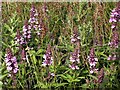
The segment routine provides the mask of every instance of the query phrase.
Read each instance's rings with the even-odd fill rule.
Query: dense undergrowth
[[[120,46],[119,41],[120,41],[119,37],[120,29],[120,3],[106,2],[108,3],[88,2],[79,2],[81,3],[76,2],[72,3],[68,2],[64,3],[63,2],[59,3],[42,3],[38,2],[34,3],[26,2],[28,3],[7,3],[3,2],[2,5],[2,51],[2,61],[1,59],[2,64],[0,69],[1,71],[1,84],[3,88],[26,88],[30,89],[41,88],[57,89],[78,88],[119,88],[120,84]]]

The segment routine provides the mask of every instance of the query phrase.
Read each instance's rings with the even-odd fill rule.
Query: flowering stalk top
[[[10,73],[10,76],[12,74],[16,74],[18,70],[18,66],[16,57],[15,56],[14,57],[10,48],[7,48],[6,50],[7,54],[5,54],[5,61],[7,68],[7,69]]]
[[[99,72],[97,74],[97,78],[99,79],[95,80],[94,79],[94,83],[98,83],[98,84],[102,83],[104,76],[104,68],[101,68]]]
[[[38,19],[36,18],[38,15],[37,8],[36,10],[34,5],[32,5],[32,7],[30,11],[30,17],[29,21],[32,27],[32,24],[38,24]]]
[[[79,68],[77,65],[79,62],[80,64],[79,55],[79,51],[80,50],[76,49],[75,50],[72,54],[70,58],[71,65],[70,63],[69,67],[74,70],[76,69],[80,69]]]
[[[118,48],[119,42],[119,35],[117,31],[113,31],[111,42],[109,42],[108,46],[109,44],[111,48]]]
[[[90,73],[92,73],[97,70],[96,67],[96,65],[98,60],[99,59],[95,58],[95,55],[94,48],[91,48],[90,52],[90,56],[89,54],[88,59],[90,67]]]
[[[20,30],[17,30],[17,34],[15,38],[15,44],[19,44],[20,45],[24,44],[24,39],[21,35]]]
[[[119,2],[117,7],[112,10],[110,17],[109,22],[113,24],[112,25],[111,27],[113,31],[118,29],[117,28],[116,25],[117,27],[117,22],[120,22],[120,5],[119,7],[120,3],[119,5],[120,2]]]
[[[117,31],[117,27],[115,26],[117,26],[117,22],[120,22],[120,5],[119,7],[120,3],[119,1],[117,8],[116,6],[115,10],[114,8],[111,13],[109,22],[112,23],[112,27],[111,25],[112,31],[112,37],[111,42],[109,42],[110,47],[113,48],[118,48],[119,42],[119,35]]]
[[[48,45],[47,48],[46,52],[43,57],[44,59],[42,66],[49,66],[53,63],[53,59],[51,49],[50,45]]]
[[[101,70],[99,72],[98,79],[98,83],[102,83],[104,76],[104,69],[102,67]]]
[[[38,36],[40,35],[41,28],[39,27],[41,27],[38,21],[38,14],[37,10],[33,4],[32,7],[30,11],[30,17],[29,22],[32,29],[35,29]]]
[[[26,42],[28,42],[30,40],[31,36],[31,27],[32,26],[28,25],[28,21],[25,21],[23,28],[23,37],[24,37]]]
[[[75,43],[74,44],[80,41],[79,33],[78,32],[76,27],[74,27],[73,35],[71,37],[71,43]]]
[[[46,13],[48,10],[45,2],[42,8],[43,13]]]
[[[110,55],[109,56],[107,59],[108,60],[116,60],[117,56],[115,53],[113,53]]]
[[[27,60],[26,52],[25,49],[22,49],[21,56],[22,61],[23,60]]]
[[[120,7],[118,6],[117,8],[113,9],[111,13],[109,22],[112,23],[120,22]],[[116,27],[114,26],[110,27],[112,28]]]
[[[110,17],[110,18],[109,22],[112,23],[111,30],[112,28],[112,36],[111,41],[107,44],[112,48],[110,49],[115,49],[119,47],[119,40],[120,42],[119,37],[119,31],[118,33],[117,23],[120,22],[120,1],[119,1],[116,8],[112,10]],[[109,55],[108,60],[116,60],[116,56],[114,52],[112,52],[112,55]]]

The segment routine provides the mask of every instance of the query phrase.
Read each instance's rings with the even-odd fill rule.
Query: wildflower
[[[119,44],[119,35],[117,31],[113,31],[111,42],[108,43],[108,46],[109,44],[111,48],[118,48]]]
[[[26,41],[26,42],[30,40],[31,36],[31,26],[27,24],[29,23],[26,21],[25,22],[25,23],[23,27],[23,36]]]
[[[68,66],[73,70],[78,70],[79,68],[75,63],[71,63],[73,64]]]
[[[118,22],[119,22],[120,18],[120,7],[113,9],[111,13],[109,22],[111,23]]]
[[[50,73],[51,76],[55,76],[55,74],[54,73]]]
[[[71,43],[75,43],[79,42],[80,38],[78,34],[77,28],[75,26],[73,34],[71,37]]]
[[[41,31],[39,22],[38,21],[38,17],[37,19],[38,15],[37,8],[36,10],[34,5],[32,5],[32,7],[30,11],[30,17],[29,22],[32,29],[36,30],[37,35],[40,36],[40,31]]]
[[[38,19],[36,18],[38,15],[37,9],[36,11],[34,4],[33,6],[32,4],[32,7],[30,11],[30,17],[29,22],[31,25],[36,24],[38,24]]]
[[[119,34],[117,30],[117,23],[120,22],[120,2],[118,2],[117,5],[118,6],[114,9],[113,9],[111,13],[109,22],[112,23],[112,27],[111,25],[112,31],[112,35],[111,40],[108,44],[111,48],[112,49],[117,49],[119,46]],[[113,54],[108,56],[108,60],[116,60],[116,56],[114,52],[111,53]]]
[[[96,71],[97,71],[96,66],[98,60],[99,59],[95,58],[94,48],[91,48],[90,53],[90,55],[88,57],[90,68],[90,73],[92,73]]]
[[[120,22],[120,5],[119,7],[120,3],[120,2],[118,2],[118,6],[114,9],[113,9],[111,13],[109,22],[112,23],[112,27],[111,25],[112,31],[112,37],[111,42],[109,42],[110,47],[114,48],[118,48],[119,40],[119,35],[117,31],[117,27],[115,26],[117,26],[117,22]]]
[[[26,60],[27,58],[26,53],[24,48],[21,53],[21,56],[22,60]]]
[[[70,58],[71,65],[70,63],[69,67],[74,70],[76,69],[80,69],[79,68],[77,65],[79,62],[80,64],[79,55],[79,51],[80,50],[76,49],[75,50],[72,54]]]
[[[120,2],[119,2],[117,7],[112,10],[110,17],[109,22],[112,23],[112,27],[111,25],[112,30],[116,30],[117,22],[120,22],[120,8],[119,4]]]
[[[20,45],[24,44],[24,39],[21,35],[20,30],[17,30],[17,34],[15,38],[15,44],[19,44]]]
[[[18,70],[18,66],[16,57],[15,56],[14,57],[10,48],[7,48],[6,50],[7,54],[5,54],[5,60],[8,72],[9,71],[12,75],[12,73],[15,74],[16,74]]]
[[[51,49],[50,45],[48,45],[46,52],[43,56],[44,60],[42,66],[49,66],[53,63],[53,59]]]
[[[104,76],[104,68],[101,68],[99,72],[97,74],[98,79],[96,80],[94,80],[94,82],[99,84],[102,83]]]
[[[111,55],[110,54],[107,60],[116,60],[117,56],[114,54]]]
[[[102,67],[101,70],[99,72],[98,79],[98,83],[102,83],[104,76],[104,69]]]
[[[45,14],[48,10],[45,2],[42,9],[42,10]]]
[[[54,73],[48,72],[48,74],[46,78],[44,78],[44,80],[51,81],[55,75]]]

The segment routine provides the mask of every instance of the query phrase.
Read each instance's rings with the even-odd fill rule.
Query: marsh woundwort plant
[[[95,53],[94,48],[91,48],[90,52],[90,56],[89,54],[88,59],[90,67],[90,72],[91,74],[97,71],[96,66],[96,65],[98,61],[99,60],[95,57]]]

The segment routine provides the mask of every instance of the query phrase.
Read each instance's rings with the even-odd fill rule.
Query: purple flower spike
[[[40,35],[40,31],[41,31],[39,22],[38,21],[38,14],[37,10],[33,4],[32,7],[30,11],[30,17],[29,21],[28,21],[31,27],[31,29],[37,30],[36,31],[36,33],[39,37]],[[30,38],[30,37],[31,36],[27,37]]]
[[[25,38],[26,42],[30,40],[31,36],[31,26],[27,24],[29,23],[26,21],[25,22],[25,23],[23,27],[23,37]]]
[[[22,59],[22,60],[26,60],[27,59],[25,49],[23,49],[21,54],[22,56],[21,55]]]
[[[111,13],[109,22],[113,23],[112,24],[111,29],[112,27],[112,34],[111,41],[107,44],[112,48],[110,49],[114,49],[114,50],[118,48],[119,47],[119,43],[120,39],[119,41],[119,34],[117,26],[119,21],[120,23],[120,0],[117,4],[117,7],[114,9],[113,9]],[[113,51],[112,53],[113,54],[108,56],[108,60],[116,60],[116,55]]]
[[[46,52],[43,57],[44,59],[42,66],[48,66],[52,65],[53,61],[53,59],[51,49],[50,45],[48,45]]]
[[[114,54],[111,55],[110,54],[107,60],[116,60],[117,56]]]
[[[7,54],[5,54],[5,60],[8,72],[9,71],[12,75],[12,73],[15,74],[16,74],[18,70],[18,66],[16,57],[15,56],[14,57],[10,48],[7,48],[6,50]]]
[[[30,19],[29,20],[30,24],[38,24],[38,19],[36,18],[38,15],[37,9],[36,11],[34,4],[33,6],[32,4],[32,7],[30,11]]]
[[[45,14],[48,10],[45,2],[42,9],[42,10]]]
[[[112,10],[110,17],[109,22],[113,24],[112,25],[111,27],[113,31],[117,29],[116,26],[117,26],[117,22],[120,22],[120,2],[118,2],[118,6]]]
[[[15,38],[15,44],[19,44],[20,45],[24,44],[24,39],[21,35],[20,30],[17,30],[17,34]]]
[[[109,44],[111,48],[118,48],[119,44],[119,35],[117,31],[114,31],[112,37],[111,42],[109,42],[108,46]]]
[[[97,71],[96,66],[98,60],[99,59],[95,58],[95,55],[94,48],[91,48],[90,52],[90,56],[89,54],[88,59],[90,67],[90,73],[95,73],[93,72]]]
[[[104,69],[102,67],[101,70],[99,72],[98,79],[98,83],[102,83],[104,76]]]
[[[109,22],[111,23],[115,22],[119,22],[120,18],[120,7],[116,7],[118,8],[113,9],[111,13]]]
[[[73,70],[78,70],[79,68],[75,63],[71,63],[73,64],[68,66]]]
[[[99,84],[103,82],[104,76],[104,68],[101,68],[99,72],[98,70],[97,76],[98,80],[94,80],[94,83],[98,83]]]
[[[74,44],[80,41],[80,38],[76,27],[74,27],[73,35],[71,37],[71,43],[75,43]]]
[[[69,67],[74,70],[78,69],[80,68],[76,65],[79,63],[80,63],[79,56],[79,51],[80,50],[76,49],[75,50],[71,55],[70,59],[71,65],[70,63]]]

